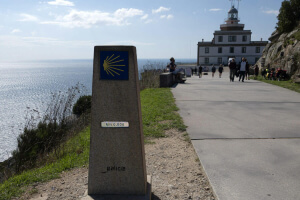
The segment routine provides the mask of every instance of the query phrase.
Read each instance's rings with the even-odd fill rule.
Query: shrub
[[[82,96],[78,99],[73,107],[73,114],[77,115],[78,116],[82,115],[83,113],[90,112],[91,108],[91,95],[87,95],[89,96]]]
[[[300,41],[300,31],[298,31],[291,36],[292,37],[296,39],[296,40]]]
[[[159,76],[163,71],[163,69],[166,67],[161,63],[152,63],[148,61],[146,65],[143,66],[143,70],[141,73],[140,82],[141,90],[148,88],[158,88],[160,83]]]
[[[59,92],[55,94],[52,94],[52,98],[44,115],[40,121],[35,118],[40,116],[33,116],[37,113],[31,113],[31,116],[27,117],[27,121],[24,130],[22,134],[20,134],[17,140],[17,149],[13,152],[13,156],[15,171],[17,173],[34,167],[43,164],[38,162],[40,157],[42,158],[49,153],[53,152],[56,157],[60,157],[62,153],[63,155],[62,148],[63,144],[66,140],[67,136],[70,132],[74,132],[72,128],[78,124],[82,124],[78,122],[82,118],[76,119],[72,118],[72,107],[74,103],[74,99],[80,94],[82,87],[84,90],[84,87],[78,83],[76,86],[70,88],[65,92]]]

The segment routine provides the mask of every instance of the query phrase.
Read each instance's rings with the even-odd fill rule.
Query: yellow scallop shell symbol
[[[117,75],[121,75],[117,72],[122,71],[122,72],[125,71],[119,68],[125,66],[125,65],[116,64],[123,61],[125,60],[122,60],[118,59],[120,60],[117,59],[121,56],[115,56],[115,58],[113,53],[113,55],[109,57],[108,55],[107,57],[104,61],[103,65],[104,69],[108,75],[113,75],[111,76]]]

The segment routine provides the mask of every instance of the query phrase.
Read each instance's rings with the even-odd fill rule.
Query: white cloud
[[[27,14],[24,13],[20,14],[21,18],[21,19],[17,21],[28,21],[26,22],[33,21],[38,21],[38,18],[32,15]]]
[[[277,10],[264,10],[263,13],[276,15],[276,17],[279,13],[279,11]]]
[[[46,37],[29,37],[11,36],[6,36],[0,35],[0,41],[1,45],[11,47],[26,47],[45,46],[70,46],[74,47],[79,46],[92,46],[96,43],[92,41],[69,41]]]
[[[137,16],[143,15],[143,11],[142,10],[130,8],[131,9],[121,8],[112,13],[97,11],[83,11],[71,10],[69,14],[62,16],[58,16],[55,21],[45,21],[40,23],[43,24],[50,24],[57,25],[69,28],[81,27],[85,28],[89,28],[93,26],[102,25],[115,25],[119,26],[123,25],[127,25],[131,24],[126,19],[131,18]]]
[[[174,16],[170,14],[167,16],[167,19],[171,19],[175,17]]]
[[[124,18],[133,17],[139,15],[143,15],[143,11],[142,10],[130,8],[131,9],[122,8],[120,10],[119,8],[116,12],[115,10],[114,16],[118,18]]]
[[[215,12],[223,10],[219,8],[211,8],[213,9],[209,9],[209,11]]]
[[[166,11],[168,11],[172,8],[161,7],[163,6],[159,7],[158,9],[153,9],[152,11],[153,15],[154,13],[158,13]]]
[[[153,20],[149,19],[145,21],[145,25],[146,24],[153,22]]]
[[[160,18],[163,19],[170,19],[174,18],[174,16],[170,14],[168,15],[161,15]]]
[[[142,19],[140,20],[146,20],[148,18],[148,14],[146,14],[140,18]]]
[[[22,31],[18,29],[14,29],[10,32],[13,34],[21,32]]]
[[[69,1],[63,0],[56,0],[54,1],[49,1],[48,4],[52,5],[67,6],[74,6],[74,3]]]

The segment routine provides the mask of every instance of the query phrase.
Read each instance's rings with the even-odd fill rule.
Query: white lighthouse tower
[[[197,61],[197,65],[201,65],[222,64],[226,65],[229,58],[236,58],[237,63],[241,61],[242,57],[244,57],[248,60],[249,64],[255,64],[257,60],[261,57],[263,50],[269,41],[251,41],[251,37],[252,33],[251,30],[244,30],[245,25],[240,23],[238,12],[234,5],[235,1],[231,0],[231,7],[225,20],[225,23],[220,25],[220,30],[215,31],[212,41],[207,42],[202,40],[202,42],[198,42]],[[239,0],[237,0],[239,6]]]

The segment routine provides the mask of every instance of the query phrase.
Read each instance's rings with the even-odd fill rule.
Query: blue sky
[[[93,59],[93,47],[97,45],[133,45],[137,47],[137,58],[168,58],[172,56],[176,58],[196,58],[198,41],[204,40],[208,41],[212,40],[214,31],[220,29],[220,24],[223,24],[231,5],[230,0],[150,0],[52,0],[45,1],[23,0],[0,0],[0,61],[41,60],[64,59]],[[242,0],[239,4],[239,16],[241,23],[245,24],[245,30],[252,30],[252,40],[266,40],[275,29],[278,13],[282,0]]]

